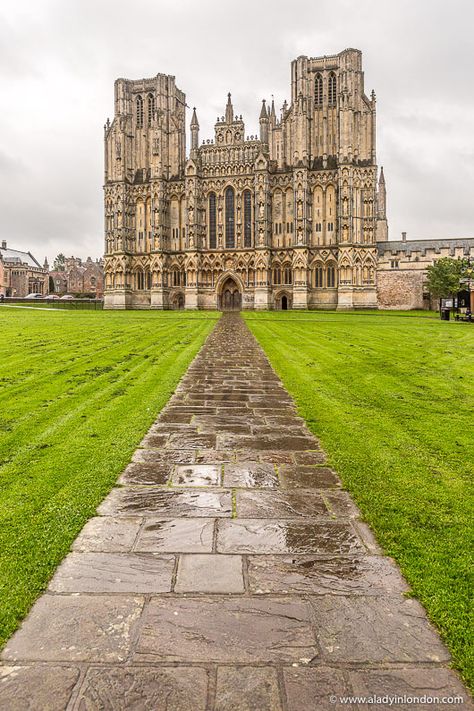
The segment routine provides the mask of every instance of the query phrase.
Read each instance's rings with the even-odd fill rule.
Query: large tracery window
[[[152,123],[155,111],[155,99],[153,95],[149,93],[147,100],[147,104],[148,122],[149,126]]]
[[[235,248],[235,226],[234,207],[235,199],[233,187],[228,187],[225,191],[225,244],[226,248]]]
[[[216,244],[216,197],[215,193],[210,193],[209,198],[209,249],[215,249],[217,245]]]
[[[252,241],[252,220],[251,197],[251,193],[249,190],[245,190],[243,195],[244,209],[244,247],[251,247]]]
[[[139,95],[136,100],[136,119],[137,127],[143,127],[144,114],[143,101],[142,97]]]
[[[336,76],[333,72],[329,75],[328,90],[328,102],[331,106],[336,104],[336,87],[337,89],[336,80]]]
[[[323,80],[321,74],[317,74],[315,80],[315,106],[322,106],[323,102]]]

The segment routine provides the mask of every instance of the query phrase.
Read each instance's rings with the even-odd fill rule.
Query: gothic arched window
[[[315,106],[322,106],[323,102],[323,80],[321,74],[318,73],[315,78]]]
[[[331,265],[330,264],[327,268],[327,287],[328,287],[332,288],[336,286],[336,271],[335,266]]]
[[[209,249],[215,249],[217,245],[216,244],[216,197],[215,193],[210,193],[209,198]]]
[[[225,191],[225,244],[226,248],[235,248],[235,227],[234,206],[235,200],[233,187],[227,187]]]
[[[323,268],[321,264],[317,264],[315,268],[314,273],[314,284],[315,288],[321,288],[323,285]]]
[[[251,247],[252,241],[252,220],[251,197],[251,192],[247,190],[243,192],[244,214],[244,247]]]
[[[283,283],[286,284],[292,284],[292,270],[290,266],[285,266],[283,272]]]
[[[328,89],[328,102],[331,106],[336,104],[336,90],[337,86],[336,81],[336,75],[332,71],[329,76]]]
[[[143,104],[143,100],[141,96],[139,95],[136,100],[136,119],[137,127],[143,127],[144,113]]]
[[[155,99],[153,95],[149,93],[147,100],[148,125],[152,123],[155,111]]]

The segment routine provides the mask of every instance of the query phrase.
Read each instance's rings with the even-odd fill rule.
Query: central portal
[[[223,311],[241,311],[242,297],[238,285],[232,277],[228,277],[222,286],[218,298],[218,308]]]

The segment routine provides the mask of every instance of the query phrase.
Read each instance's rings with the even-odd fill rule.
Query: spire
[[[226,123],[232,123],[234,119],[234,114],[233,107],[231,99],[231,94],[229,91],[225,114],[225,119]]]
[[[262,101],[262,106],[260,114],[260,120],[264,119],[268,119],[268,116],[266,106],[266,101],[264,98]]]
[[[193,113],[190,126],[191,130],[191,150],[197,150],[199,145],[199,124],[196,112],[195,106],[193,109]]]
[[[271,108],[270,113],[270,120],[273,122],[271,123],[276,123],[276,116],[274,100],[273,95],[272,96]]]
[[[199,124],[196,112],[196,108],[194,106],[190,127],[191,125],[191,128],[197,127],[199,130]]]
[[[385,181],[384,174],[383,166],[381,166],[379,181],[379,185],[385,185]]]

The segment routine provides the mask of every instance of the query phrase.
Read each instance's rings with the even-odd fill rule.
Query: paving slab
[[[356,694],[366,697],[379,694],[464,697],[462,708],[471,708],[467,692],[449,665],[450,657],[417,601],[406,597],[409,588],[392,560],[386,557],[326,457],[319,441],[310,431],[240,315],[224,313],[115,485],[78,537],[44,593],[4,650],[0,664],[0,709],[8,711],[250,711],[302,711],[391,707],[377,701],[355,703],[342,698]],[[396,708],[428,708],[414,701]]]
[[[312,611],[308,601],[297,599],[290,600],[280,599],[234,597],[230,598],[214,595],[210,597],[168,599],[154,598],[149,602],[144,611],[133,657],[133,662],[176,662],[180,661],[199,662],[250,663],[259,662],[304,663],[316,657],[319,653],[312,627]]]
[[[88,670],[75,707],[75,711],[188,711],[206,711],[208,681],[209,671],[198,667],[188,668],[159,667],[151,666],[134,667],[129,665],[125,667],[93,667]]]

